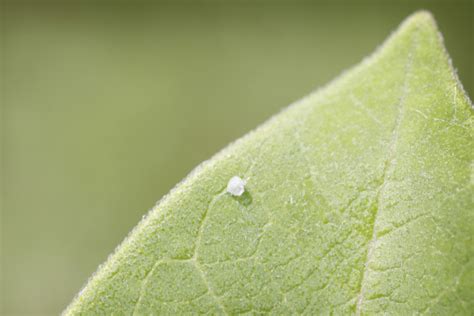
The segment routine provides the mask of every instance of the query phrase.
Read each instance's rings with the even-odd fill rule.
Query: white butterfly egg
[[[245,187],[246,181],[242,179],[238,176],[233,176],[229,181],[227,185],[227,192],[234,196],[241,196],[245,191]]]

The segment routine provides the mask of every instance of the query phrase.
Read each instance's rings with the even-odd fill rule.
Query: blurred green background
[[[2,34],[1,94],[2,102],[1,134],[2,140],[1,294],[3,315],[42,315],[59,314],[90,276],[155,202],[199,164],[230,142],[255,127],[280,109],[326,82],[373,51],[408,14],[425,7],[433,12],[445,37],[446,44],[468,93],[474,93],[473,70],[473,1],[385,1],[333,2],[263,1],[146,3],[142,2],[13,2],[2,2],[1,14]]]

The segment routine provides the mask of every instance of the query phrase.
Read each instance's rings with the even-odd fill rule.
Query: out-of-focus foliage
[[[13,1],[3,5],[0,18],[2,25],[2,182],[1,260],[3,313],[8,314],[52,314],[62,310],[86,279],[154,203],[195,166],[229,142],[257,125],[277,110],[324,83],[371,51],[404,16],[421,7],[429,9],[434,13],[446,38],[446,44],[468,93],[474,91],[472,79],[472,1],[364,3],[251,3],[151,4],[134,2],[89,4],[85,3],[24,3]]]

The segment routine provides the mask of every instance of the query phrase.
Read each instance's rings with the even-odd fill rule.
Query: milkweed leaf
[[[248,313],[294,314],[436,314],[440,315],[471,314],[474,310],[474,236],[472,106],[454,72],[433,18],[426,12],[418,12],[407,19],[374,54],[326,86],[292,105],[200,166],[157,204],[99,269],[65,311],[65,315],[84,314],[144,315],[155,314],[229,314]],[[245,192],[240,195],[230,195],[225,188],[233,176],[241,177]]]

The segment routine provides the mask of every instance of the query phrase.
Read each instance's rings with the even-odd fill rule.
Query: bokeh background
[[[473,70],[473,1],[329,1],[325,2],[279,1],[212,1],[155,3],[135,1],[81,1],[45,2],[3,1],[1,9],[1,130],[2,144],[1,179],[2,183],[1,252],[1,295],[3,315],[50,315],[60,313],[96,269],[151,207],[198,164],[281,109],[329,80],[373,51],[407,15],[420,8],[429,9],[434,13],[462,82],[470,95],[474,93]]]

